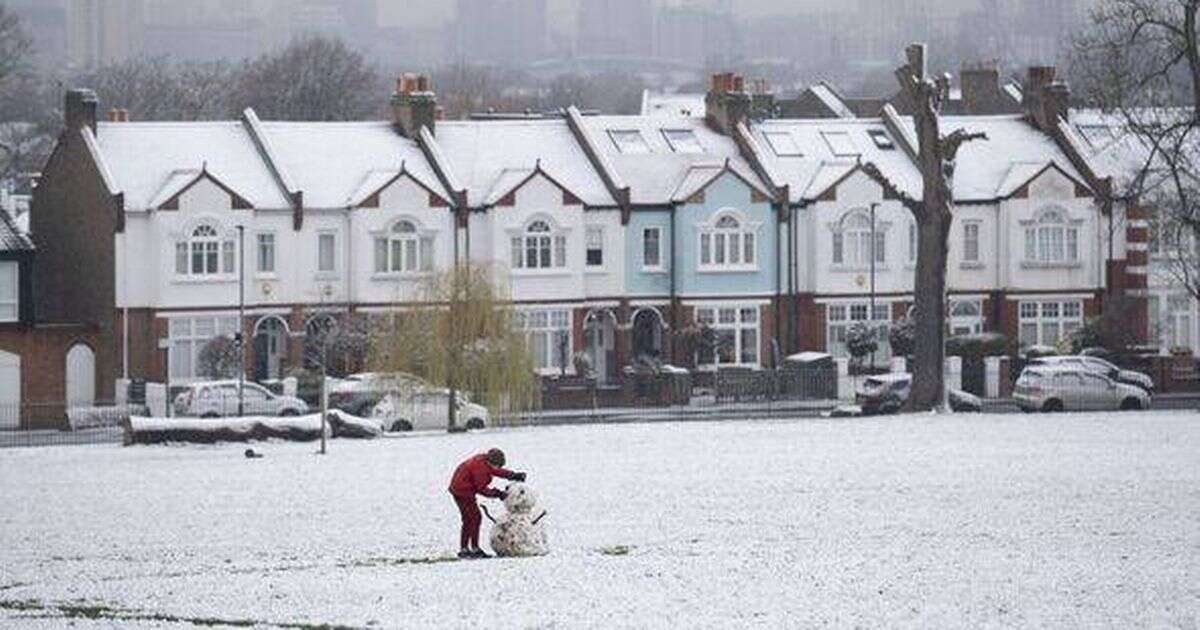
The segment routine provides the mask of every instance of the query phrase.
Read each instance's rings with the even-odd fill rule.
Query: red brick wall
[[[22,415],[22,428],[63,428],[66,421],[64,410],[66,394],[66,354],[77,342],[90,346],[95,354],[95,389],[98,403],[110,401],[113,388],[113,363],[97,352],[98,342],[101,336],[94,328],[77,325],[46,325],[32,326],[0,325],[0,350],[19,355],[21,359],[21,402],[28,407]]]

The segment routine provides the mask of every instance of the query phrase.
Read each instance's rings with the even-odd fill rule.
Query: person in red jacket
[[[505,455],[500,449],[492,448],[488,452],[475,455],[464,461],[455,469],[450,483],[449,490],[461,514],[462,524],[460,535],[460,550],[457,555],[461,558],[482,558],[490,556],[479,548],[479,535],[482,517],[475,498],[476,494],[491,498],[505,499],[505,491],[489,487],[493,476],[520,482],[526,481],[526,473],[509,471],[503,468],[505,464]]]

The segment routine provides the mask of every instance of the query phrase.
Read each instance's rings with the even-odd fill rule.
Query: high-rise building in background
[[[110,63],[119,62],[141,53],[144,39],[144,0],[69,0],[67,6],[67,47],[69,63],[76,68],[87,69]]]
[[[652,0],[583,0],[578,7],[576,33],[576,51],[583,56],[612,56],[649,57],[653,52],[654,10]]]
[[[450,29],[450,55],[452,59],[476,63],[504,65],[520,65],[540,60],[547,54],[549,39],[546,0],[457,0],[455,17]]]
[[[659,7],[655,21],[653,55],[661,59],[702,67],[707,66],[714,67],[730,63],[741,56],[737,25],[727,3],[719,2],[712,6],[707,6],[714,3],[689,3]]]

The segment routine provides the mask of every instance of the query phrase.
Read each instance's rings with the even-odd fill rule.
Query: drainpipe
[[[670,248],[670,298],[671,308],[672,330],[675,331],[679,330],[679,316],[677,308],[676,291],[676,244],[677,240],[676,235],[676,216],[678,208],[674,203],[670,207],[671,231]],[[671,355],[673,364],[679,363],[674,342],[674,335],[671,336]]]
[[[122,269],[122,285],[121,289],[123,304],[122,329],[122,379],[128,382],[129,376],[129,326],[128,265],[129,250],[128,245],[128,228],[122,232],[122,259],[121,263]]]

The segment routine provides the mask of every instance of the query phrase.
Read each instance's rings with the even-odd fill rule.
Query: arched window
[[[1036,220],[1025,227],[1025,257],[1027,261],[1043,263],[1069,263],[1079,261],[1078,229],[1069,221],[1065,212],[1059,209],[1049,209],[1041,213]]]
[[[983,329],[982,304],[979,300],[951,300],[949,304],[950,308],[949,329],[949,334],[953,336],[977,334],[981,333]]]
[[[522,234],[511,238],[511,261],[514,269],[539,269],[560,268],[566,266],[566,235],[553,230],[548,220],[535,220],[528,224]]]
[[[175,266],[177,275],[202,277],[233,274],[235,270],[235,245],[233,239],[223,237],[214,225],[206,223],[197,226],[182,240],[176,243],[176,257]]]
[[[756,231],[744,221],[731,214],[723,214],[710,226],[702,227],[699,237],[699,265],[702,269],[739,268],[754,268],[757,259],[756,240]]]
[[[832,261],[834,265],[863,266],[869,265],[873,254],[876,263],[885,263],[887,258],[886,253],[886,231],[877,223],[873,225],[870,217],[860,210],[846,215],[834,229],[832,244]],[[910,247],[912,237],[915,233],[910,233]]]
[[[422,236],[419,232],[416,224],[408,220],[401,220],[396,222],[386,234],[375,237],[374,269],[376,273],[415,273],[432,271],[433,265],[434,242],[432,236]]]

